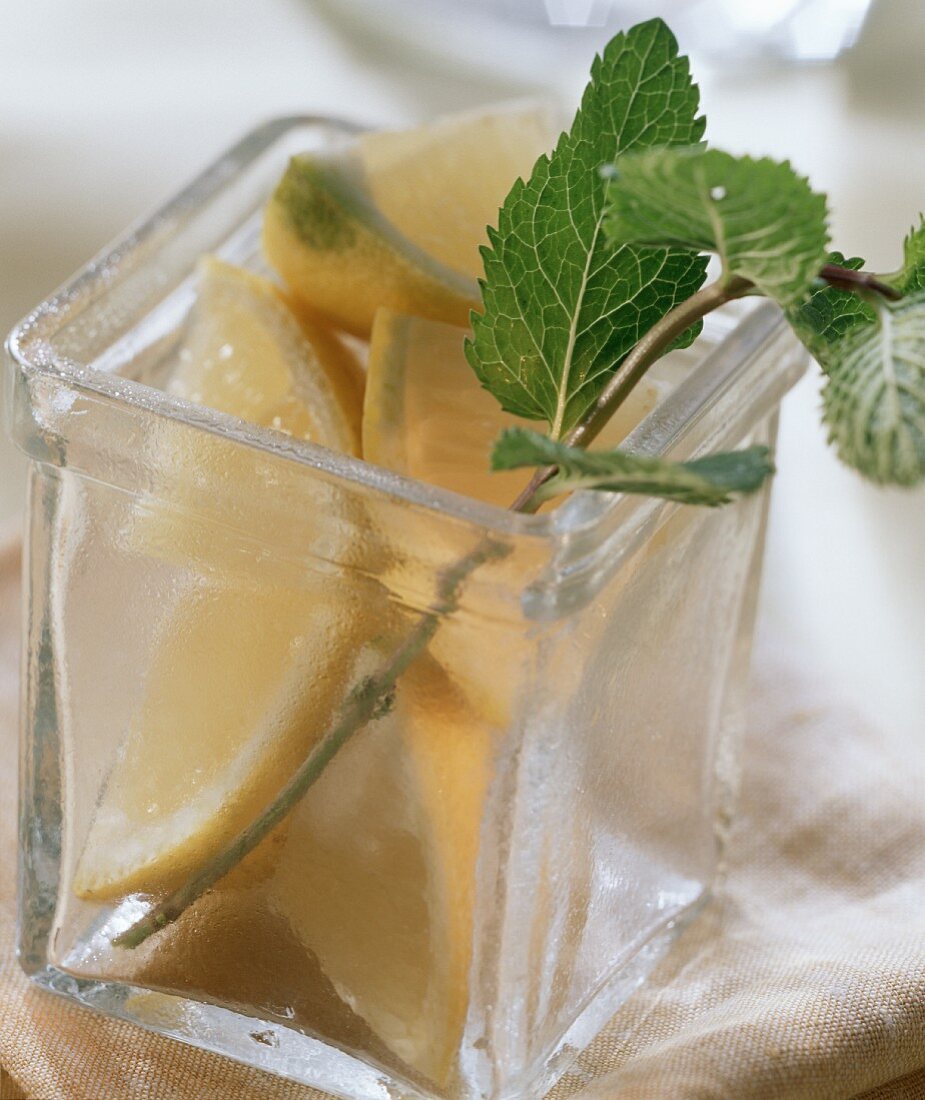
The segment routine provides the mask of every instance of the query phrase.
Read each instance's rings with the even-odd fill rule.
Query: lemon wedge
[[[517,177],[528,177],[537,158],[552,147],[555,129],[549,112],[532,101],[456,113],[415,129],[404,131],[369,131],[358,138],[358,155],[373,203],[411,242],[438,261],[475,279],[483,275],[479,245],[488,244],[486,225],[496,225],[499,208]]]
[[[181,589],[175,606],[164,611],[133,717],[107,779],[75,873],[74,889],[82,898],[107,899],[138,891],[154,893],[177,886],[256,816],[285,783],[326,725],[348,687],[353,658],[374,628],[369,600],[361,601],[342,580],[306,568],[287,574],[269,564],[231,568],[240,555],[236,537],[186,512],[184,505],[205,487],[232,484],[255,514],[243,518],[269,544],[286,536],[261,511],[252,449],[186,430],[181,448],[179,431],[157,437],[156,468],[171,471],[173,496],[158,492],[138,513],[127,539],[134,552],[165,558],[187,569],[194,562],[204,567],[191,589]],[[316,332],[313,344],[272,283],[211,259],[202,266],[197,302],[169,389],[187,399],[325,446],[355,450],[359,395],[350,381],[333,382],[334,372],[351,369],[332,339]],[[310,553],[312,536],[326,540],[325,553],[337,555],[337,537],[347,546],[349,524],[341,535],[330,507],[319,521],[298,517]]]
[[[491,772],[491,738],[438,667],[426,654],[412,665],[400,681],[394,713],[347,744],[293,816],[287,841],[271,884],[275,908],[285,915],[299,939],[317,958],[324,973],[342,998],[405,1064],[442,1085],[450,1075],[465,1019],[471,954],[476,861],[485,796]]]
[[[306,315],[274,284],[259,275],[208,256],[199,263],[196,298],[166,388],[172,395],[300,440],[314,442],[348,454],[359,454],[365,375],[352,351],[320,322]],[[275,537],[262,514],[270,492],[278,505],[287,494],[298,500],[305,472],[228,439],[169,422],[148,441],[155,481],[151,492],[137,500],[135,521],[125,536],[131,550],[182,566],[194,563],[213,569],[231,567],[242,558],[240,532]],[[306,520],[305,545],[310,545],[313,529],[303,509],[297,514]],[[290,530],[289,544],[299,542]]]
[[[429,257],[400,234],[373,206],[350,159],[303,154],[294,158],[264,213],[263,240],[265,255],[298,300],[333,324],[359,336],[367,336],[377,306],[384,303],[396,308],[462,324],[477,304],[477,284]]]
[[[495,222],[500,205],[517,176],[529,173],[536,158],[550,143],[551,130],[544,112],[534,106],[456,115],[415,131],[366,134],[341,154],[305,154],[295,157],[267,206],[264,217],[263,238],[266,256],[299,300],[337,326],[362,337],[369,334],[376,309],[381,306],[463,326],[480,299],[475,279],[481,272],[479,245],[486,242],[486,225]]]
[[[343,693],[363,610],[325,592],[321,585],[299,591],[259,583],[246,587],[239,582],[196,590],[169,616],[144,680],[142,698],[106,782],[75,873],[74,890],[80,897],[102,901],[138,892],[155,894],[179,886],[257,816],[279,791],[324,730]]]
[[[502,507],[510,505],[529,478],[525,471],[491,472],[490,451],[503,428],[517,424],[542,432],[543,422],[523,420],[503,411],[496,399],[483,388],[462,351],[466,330],[385,309],[378,310],[371,338],[362,433],[364,459],[395,471]],[[664,392],[663,383],[644,379],[594,442],[596,448],[616,447],[654,407]]]
[[[347,453],[358,454],[364,378],[355,357],[337,337],[300,311],[298,316],[282,291],[267,279],[211,256],[199,261],[197,298],[176,367],[167,386],[168,392],[213,409],[234,415],[255,425],[274,428],[296,438],[316,442]]]

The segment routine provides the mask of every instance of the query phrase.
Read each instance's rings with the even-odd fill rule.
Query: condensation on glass
[[[192,269],[204,251],[259,268],[259,209],[291,154],[344,141],[344,130],[324,121],[291,118],[260,128],[26,320],[11,335],[6,376],[12,435],[30,458],[22,744],[20,950],[22,965],[39,985],[96,1009],[348,1098],[540,1096],[637,986],[716,881],[735,777],[735,743],[763,540],[767,492],[718,511],[582,493],[542,516],[517,516],[184,403],[162,390],[194,295]],[[631,437],[634,448],[681,457],[774,440],[776,407],[804,363],[770,306],[720,319],[696,345],[659,367],[674,389]],[[362,690],[433,603],[448,569],[485,544],[493,548],[378,716],[350,738],[305,797],[253,853],[166,928],[133,950],[111,943],[275,795],[353,693]],[[205,737],[225,746],[212,766],[197,748]]]

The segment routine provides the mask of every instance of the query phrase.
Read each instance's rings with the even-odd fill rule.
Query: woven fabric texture
[[[831,702],[805,677],[759,647],[743,759],[743,788],[727,880],[721,895],[684,934],[644,987],[630,1000],[548,1097],[555,1100],[925,1100],[925,743],[902,745]],[[325,1095],[93,1013],[30,986],[14,960],[16,812],[15,790],[19,631],[18,549],[11,543],[0,557],[0,1100],[326,1100]]]

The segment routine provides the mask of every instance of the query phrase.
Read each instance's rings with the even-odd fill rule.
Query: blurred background
[[[919,0],[317,0],[0,0],[5,59],[0,80],[0,329],[4,331],[131,221],[160,202],[240,134],[268,115],[327,112],[373,124],[402,124],[465,106],[538,91],[567,107],[574,105],[595,50],[619,27],[658,13],[669,20],[693,60],[709,122],[710,142],[734,150],[788,157],[831,197],[834,239],[844,251],[865,256],[874,270],[898,267],[902,236],[925,205],[925,2]],[[798,654],[812,674],[834,682],[861,707],[898,732],[919,728],[925,715],[925,492],[876,491],[840,466],[826,447],[818,421],[818,377],[807,377],[785,403],[762,605],[763,630]],[[22,497],[22,465],[5,439],[0,444],[0,524],[15,524]]]

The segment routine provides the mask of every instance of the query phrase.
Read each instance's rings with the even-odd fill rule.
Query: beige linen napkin
[[[822,698],[805,677],[759,653],[744,760],[742,803],[734,835],[730,873],[722,897],[686,932],[646,986],[624,1007],[548,1099],[596,1100],[925,1100],[925,742],[898,746]],[[29,986],[13,958],[15,903],[15,799],[19,601],[17,548],[0,548],[0,1100],[324,1100],[322,1094],[89,1012]]]

